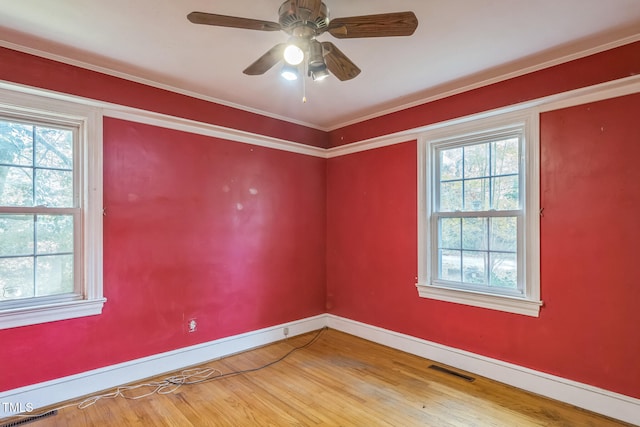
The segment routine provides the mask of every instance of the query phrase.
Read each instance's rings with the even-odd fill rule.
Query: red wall
[[[48,380],[323,313],[325,296],[325,211],[326,165],[323,159],[113,119],[104,119],[104,293],[107,300],[102,315],[12,329],[0,330],[0,391]],[[189,318],[196,318],[198,325],[196,333],[187,333],[186,325]]]
[[[417,271],[417,149],[415,141],[328,160],[327,196],[327,309],[331,313],[632,396],[640,399],[640,364],[636,363],[640,348],[640,288],[637,284],[640,271],[634,243],[640,240],[638,221],[640,169],[635,160],[640,157],[640,129],[636,118],[640,107],[640,94],[544,114],[541,119],[541,202],[546,211],[541,226],[541,293],[545,304],[538,319],[417,297],[415,286]],[[640,41],[575,61],[356,124],[331,132],[331,146],[346,144],[561,92],[634,75],[640,73]]]
[[[318,314],[324,312],[325,262],[325,159],[321,159],[106,118],[104,125],[104,204],[108,214],[104,219],[104,293],[108,299],[102,315],[0,331],[0,391],[6,390],[220,338]],[[326,136],[323,132],[6,49],[0,47],[0,79],[200,121],[317,146],[326,146]],[[197,318],[198,332],[187,334],[185,325],[190,318]]]
[[[11,367],[0,374],[1,391],[321,313],[328,312],[640,398],[639,332],[640,316],[634,244],[639,235],[637,223],[639,170],[632,162],[640,155],[637,117],[640,101],[636,95],[543,114],[542,119],[542,253],[542,297],[545,303],[539,319],[421,298],[414,287],[417,272],[416,141],[325,160],[113,119],[105,119],[105,294],[108,299],[103,315],[0,331],[0,364]],[[326,145],[327,134],[0,48],[0,79],[71,93],[319,146]],[[640,42],[590,57],[334,131],[330,136],[335,146],[549,94],[640,73]],[[198,318],[198,332],[185,332],[186,319]]]
[[[640,125],[637,118],[640,107],[640,94],[542,114],[541,121],[541,206],[545,208],[541,224],[541,293],[545,304],[538,318],[420,298],[415,287],[417,271],[417,165],[416,141],[331,159],[328,165],[328,242],[327,298],[329,311],[334,314],[527,367],[635,397],[640,399],[640,309],[640,264],[637,259],[640,236],[640,166]]]

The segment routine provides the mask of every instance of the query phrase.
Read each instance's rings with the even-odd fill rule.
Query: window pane
[[[488,142],[483,144],[473,145],[464,147],[464,177],[465,179],[481,177],[485,177],[489,175],[489,146]]]
[[[449,180],[462,179],[462,166],[463,148],[458,148],[440,151],[440,180],[444,181]]]
[[[29,255],[33,254],[34,241],[34,236],[33,229],[34,219],[33,215],[0,215],[0,256],[8,256]]]
[[[0,166],[0,205],[7,206],[33,206],[33,189],[32,168],[12,167]]]
[[[43,256],[37,258],[37,268],[36,272],[37,284],[37,296],[46,296],[64,293],[69,293],[73,292],[73,255],[55,255],[53,256]]]
[[[461,249],[461,218],[441,218],[439,221],[439,231],[440,239],[439,248],[446,249]]]
[[[475,252],[463,251],[463,282],[475,284],[486,284],[486,276],[487,254],[486,252]]]
[[[462,181],[454,181],[452,182],[442,182],[440,188],[440,211],[446,212],[450,212],[462,210],[463,203],[462,190]]]
[[[493,208],[497,210],[516,210],[520,208],[519,197],[519,184],[518,175],[510,176],[494,178],[492,179],[493,189]]]
[[[33,279],[33,257],[23,257],[19,258],[0,258],[0,301],[23,298],[29,298],[34,296]]]
[[[38,215],[37,220],[37,254],[56,253],[68,253],[73,251],[73,215]]]
[[[490,286],[513,289],[517,289],[517,265],[516,254],[490,253],[490,259],[491,263],[490,268]]]
[[[519,170],[519,141],[517,137],[502,141],[496,141],[492,143],[492,175],[518,174]]]
[[[65,169],[73,169],[73,132],[69,130],[36,127],[36,166],[43,167]]]
[[[461,251],[443,250],[439,250],[439,263],[440,267],[439,272],[439,279],[460,282],[461,280]]]
[[[33,149],[32,136],[33,126],[5,121],[0,121],[0,164],[11,165],[22,165],[31,166],[33,163]]]
[[[49,207],[73,207],[73,173],[70,171],[62,171],[43,169],[36,169],[36,205],[43,205]]]
[[[489,210],[489,179],[474,179],[470,180],[466,180],[464,190],[464,210],[469,211],[482,211]]]
[[[498,251],[517,252],[517,217],[497,217],[495,218],[491,218],[491,224],[490,249],[493,251]]]
[[[464,218],[462,221],[462,235],[463,249],[472,250],[487,250],[488,228],[488,223],[487,218]]]

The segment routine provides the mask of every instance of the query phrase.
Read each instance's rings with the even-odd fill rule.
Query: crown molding
[[[537,112],[546,112],[632,94],[640,92],[640,74],[587,87],[548,96],[528,101],[453,119],[399,132],[326,149],[326,158],[337,157],[405,142],[417,140],[423,133],[450,126],[504,114],[535,108]]]
[[[97,72],[152,87],[183,95],[228,107],[282,121],[326,132],[327,128],[265,111],[245,106],[177,87],[107,67],[96,65],[91,63],[78,60],[65,56],[37,49],[0,39],[0,46],[20,52],[69,65]]]
[[[363,115],[330,127],[327,131],[332,131],[365,121],[378,118],[387,115],[449,97],[503,81],[518,77],[595,54],[640,41],[640,34],[635,34],[593,47],[568,54],[549,60],[543,61],[530,66],[520,67],[515,70],[503,73],[487,78],[480,78],[474,82],[473,76],[467,78],[444,84],[429,91],[430,95],[405,103],[375,112],[367,115]],[[469,80],[473,81],[459,86],[455,82],[464,82]]]

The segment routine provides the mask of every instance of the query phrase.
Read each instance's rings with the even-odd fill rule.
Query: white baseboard
[[[327,326],[346,333],[438,362],[522,389],[629,423],[640,425],[640,400],[585,384],[530,369],[414,337],[333,315],[327,315]]]
[[[0,419],[11,416],[26,410],[30,411],[74,399],[136,381],[174,371],[275,342],[284,339],[283,328],[288,327],[290,337],[320,329],[326,325],[326,314],[308,318],[213,341],[155,355],[81,373],[0,393]]]
[[[602,389],[436,343],[333,315],[325,314],[308,318],[147,357],[54,380],[15,389],[0,393],[0,419],[19,413],[11,408],[28,408],[34,410],[101,391],[205,362],[278,341],[283,339],[283,327],[289,327],[289,336],[294,336],[320,329],[326,326],[340,331],[498,381],[522,389],[633,424],[640,425],[640,400]]]

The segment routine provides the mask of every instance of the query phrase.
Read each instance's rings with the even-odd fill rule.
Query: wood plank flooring
[[[135,400],[120,398],[102,399],[85,409],[70,407],[60,410],[57,415],[29,423],[34,427],[69,426],[311,426],[433,426],[437,427],[502,426],[592,426],[603,427],[628,425],[479,377],[472,382],[428,368],[433,362],[332,330],[324,330],[312,344],[293,353],[282,361],[254,372],[212,380],[194,385],[184,385],[171,394],[159,394]],[[312,333],[292,338],[254,350],[211,362],[200,367],[212,367],[224,373],[255,368],[277,360],[292,349],[309,342],[316,334]],[[139,395],[150,390],[141,388],[126,394]],[[157,381],[170,375],[162,375]]]

